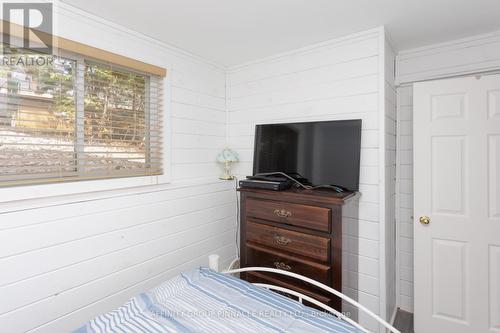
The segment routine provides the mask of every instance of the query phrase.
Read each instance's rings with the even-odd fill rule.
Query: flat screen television
[[[336,185],[354,191],[359,191],[361,131],[361,120],[343,120],[339,121],[306,122],[298,123],[256,125],[253,170],[253,175],[264,173],[281,172],[314,186],[325,185]]]

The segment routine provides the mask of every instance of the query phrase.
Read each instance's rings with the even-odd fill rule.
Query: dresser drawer
[[[247,243],[247,266],[252,267],[256,266],[261,267],[268,267],[280,269],[300,274],[325,284],[329,284],[330,270],[330,266],[323,265],[312,261],[303,260],[274,250]]]
[[[321,207],[296,204],[277,201],[253,199],[249,197],[246,201],[246,212],[247,216],[265,220],[278,222],[305,228],[326,232],[330,232],[331,228],[330,221],[331,213],[330,209]]]
[[[325,262],[327,262],[329,258],[330,246],[330,239],[306,234],[285,229],[266,225],[249,221],[246,222],[246,235],[247,241],[260,244],[277,249],[297,254],[319,260]]]
[[[295,291],[310,297],[320,302],[329,306],[333,306],[332,299],[336,296],[330,296],[323,291],[314,289],[315,287],[308,285],[289,282],[284,280],[275,274],[271,273],[255,272],[246,273],[245,280],[251,283],[259,283],[268,284],[281,287]],[[324,309],[318,307],[313,304],[303,300],[303,304],[308,306],[317,308],[324,311]],[[295,299],[295,297],[289,297]]]

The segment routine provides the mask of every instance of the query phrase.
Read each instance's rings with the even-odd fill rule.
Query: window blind
[[[9,64],[0,64],[0,187],[24,184],[135,176],[157,175],[162,173],[161,116],[162,102],[162,77],[136,72],[131,70],[78,57],[52,57],[53,61],[43,65]],[[36,57],[41,55],[25,55]]]
[[[84,96],[84,115],[82,122],[84,130],[83,135],[77,145],[81,153],[80,165],[84,173],[101,177],[111,176],[156,175],[162,173],[161,118],[160,110],[161,102],[161,90],[159,78],[127,71],[108,65],[86,61],[83,66]]]

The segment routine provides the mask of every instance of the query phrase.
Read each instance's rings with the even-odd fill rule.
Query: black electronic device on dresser
[[[246,188],[263,189],[267,190],[280,191],[285,190],[291,187],[291,182],[287,181],[275,181],[265,180],[253,179],[249,178],[251,179],[247,179],[241,180],[238,183],[238,184],[240,188]]]
[[[359,187],[359,176],[361,125],[361,120],[268,125],[257,125],[254,158],[254,174],[259,179],[268,175],[275,177],[285,176],[294,186],[280,191],[271,191],[264,189],[241,186],[239,190],[241,201],[240,209],[241,267],[259,266],[276,268],[304,275],[340,291],[342,286],[342,209],[345,203],[354,198]],[[271,273],[254,272],[242,274],[243,278],[251,282],[269,283],[291,289],[312,297],[341,311],[341,302],[339,298],[325,293],[311,285]]]

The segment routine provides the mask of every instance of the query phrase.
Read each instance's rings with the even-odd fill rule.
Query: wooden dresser
[[[284,191],[275,191],[252,189],[239,189],[241,200],[240,214],[241,218],[241,267],[261,266],[281,269],[297,273],[311,278],[341,291],[342,281],[342,207],[346,201],[353,198],[356,194],[351,192],[339,194],[326,190],[309,191],[292,189]],[[288,278],[270,273],[252,273],[245,274],[241,277],[251,282],[269,283],[298,291],[331,306],[341,312],[341,304],[340,299],[331,296],[306,283],[294,281]]]

